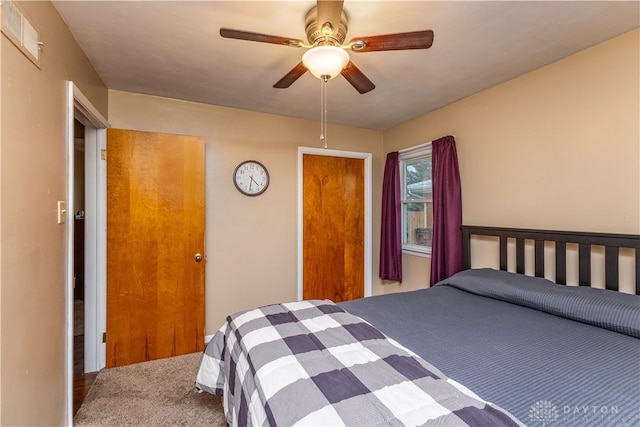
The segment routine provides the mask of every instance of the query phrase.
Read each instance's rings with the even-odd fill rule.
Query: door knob
[[[201,262],[203,258],[202,254],[198,253],[196,253],[195,256],[195,261],[197,262]]]

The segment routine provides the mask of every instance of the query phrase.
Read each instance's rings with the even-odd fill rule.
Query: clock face
[[[269,175],[267,169],[259,162],[250,160],[240,163],[235,169],[233,178],[236,188],[245,195],[254,196],[261,194],[267,189],[269,182]]]

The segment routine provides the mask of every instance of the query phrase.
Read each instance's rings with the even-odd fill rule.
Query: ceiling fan
[[[220,36],[228,38],[275,44],[308,49],[303,56],[302,61],[275,83],[273,88],[288,88],[308,70],[317,77],[326,81],[340,74],[361,94],[371,91],[376,87],[350,60],[347,50],[355,53],[394,50],[426,49],[432,46],[434,34],[432,30],[427,30],[352,38],[348,43],[344,44],[348,27],[348,20],[343,7],[343,1],[318,0],[317,5],[307,13],[305,22],[308,44],[301,40],[227,28],[220,28]]]

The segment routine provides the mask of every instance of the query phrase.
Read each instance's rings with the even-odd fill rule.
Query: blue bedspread
[[[425,290],[372,297],[338,304],[344,309],[370,322],[380,330],[442,370],[444,374],[464,384],[484,399],[496,403],[530,426],[640,426],[640,341],[636,332],[640,329],[640,297],[610,291],[559,286],[545,280],[493,270],[468,270]]]

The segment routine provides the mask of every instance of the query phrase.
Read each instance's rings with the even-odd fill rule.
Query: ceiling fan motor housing
[[[306,33],[309,44],[314,45],[321,45],[325,44],[339,46],[343,44],[348,30],[348,20],[344,10],[342,11],[340,21],[338,28],[334,28],[329,24],[328,28],[332,31],[322,31],[326,28],[325,23],[318,22],[318,16],[317,7],[313,7],[308,13],[305,22]]]

